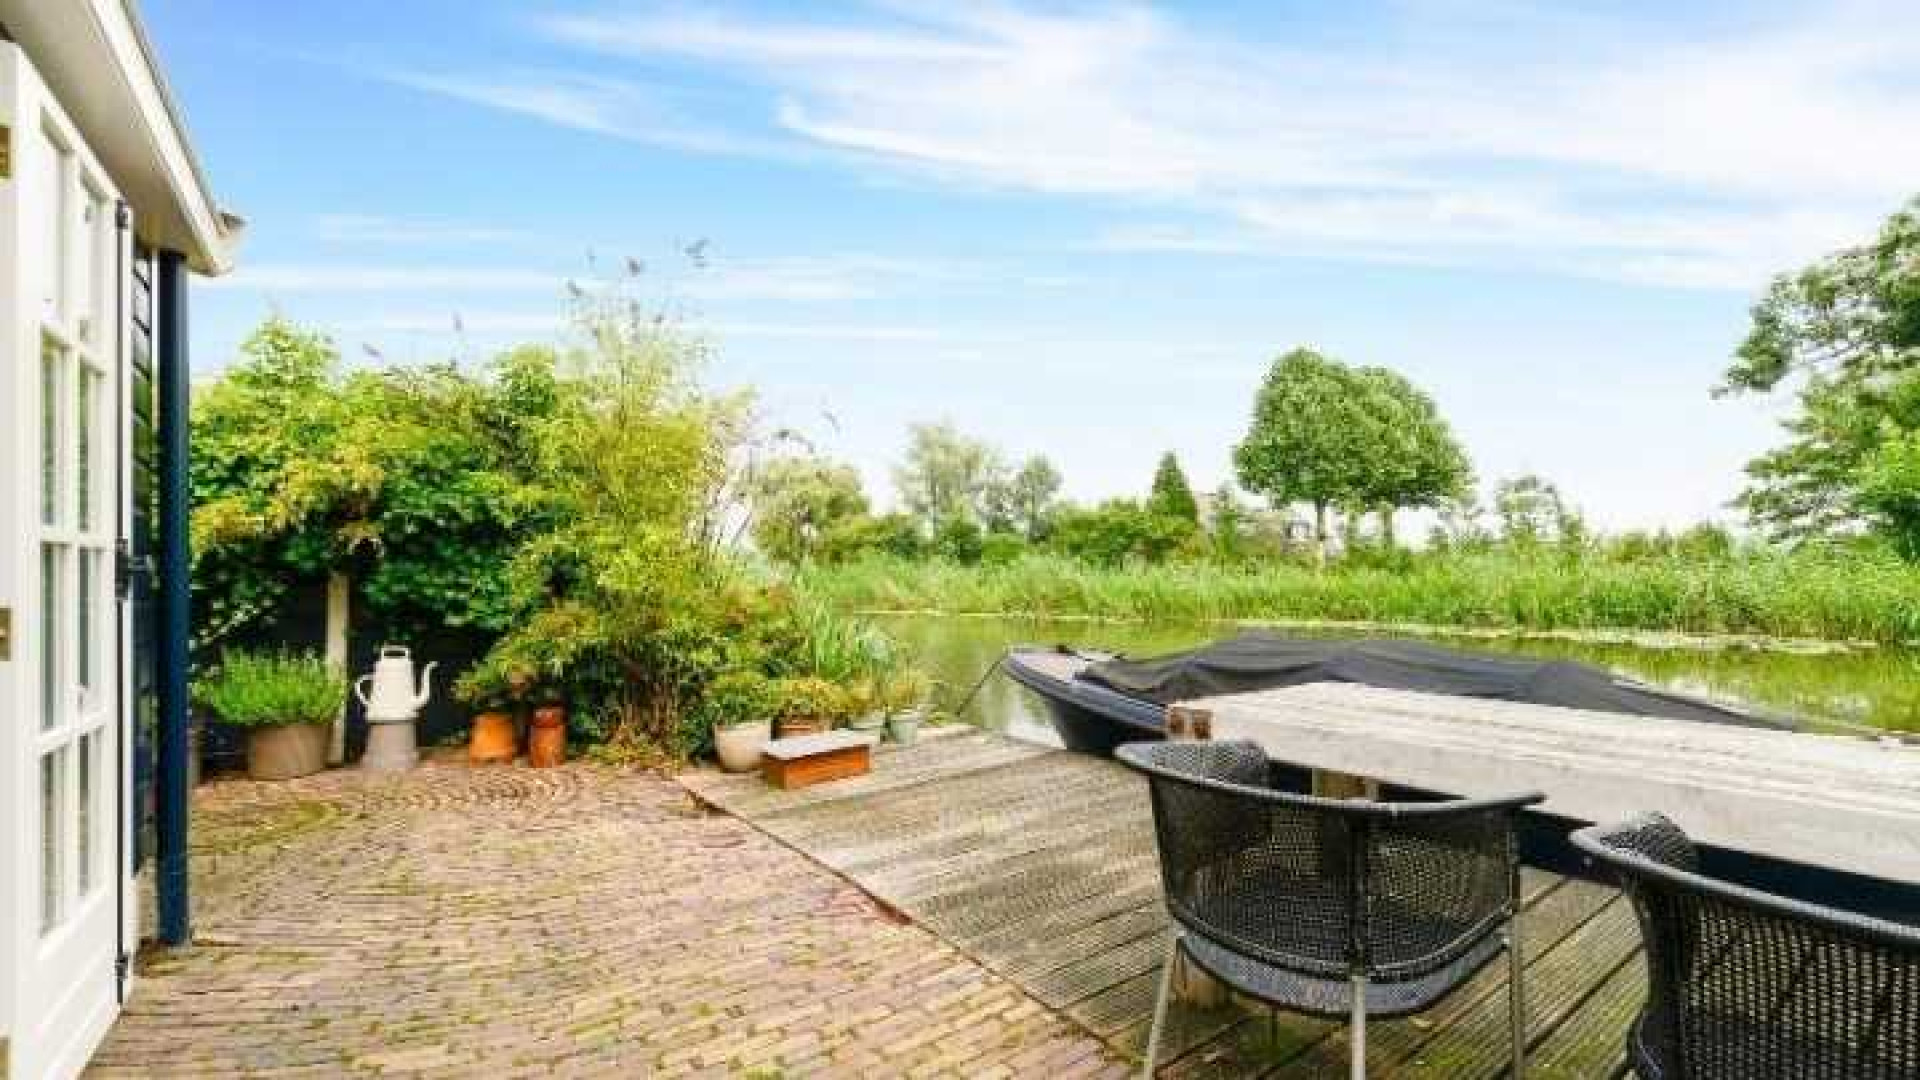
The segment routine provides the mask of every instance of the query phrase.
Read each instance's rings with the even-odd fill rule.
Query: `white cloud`
[[[695,63],[760,93],[763,123],[751,132],[713,120],[696,126],[710,138],[799,144],[934,181],[1103,198],[1208,219],[1185,243],[1148,221],[1105,236],[1106,246],[1241,251],[1509,266],[1668,284],[1755,288],[1768,273],[1863,235],[1920,177],[1920,142],[1910,135],[1920,98],[1920,4],[1787,7],[1778,18],[1698,25],[1632,23],[1511,4],[1468,11],[1457,5],[1399,8],[1390,32],[1344,39],[1235,41],[1142,7],[1035,11],[1004,3],[897,7],[860,25],[826,19],[769,21],[742,16],[597,14],[551,17],[536,24],[554,41],[626,59]],[[502,105],[616,133],[653,124],[646,109],[604,92],[584,112],[541,98]]]

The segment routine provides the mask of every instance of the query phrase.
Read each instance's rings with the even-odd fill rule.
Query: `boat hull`
[[[1119,745],[1164,739],[1164,707],[1133,699],[1094,684],[1077,682],[1070,675],[1090,660],[1056,650],[1013,650],[1006,658],[1005,671],[1014,681],[1035,692],[1046,706],[1051,725],[1067,750],[1109,757]]]

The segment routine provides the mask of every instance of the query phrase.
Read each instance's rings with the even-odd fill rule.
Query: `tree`
[[[771,558],[791,564],[805,563],[818,553],[824,538],[844,521],[866,514],[869,506],[856,468],[815,457],[788,457],[769,462],[759,470],[750,483],[754,514],[752,530],[756,545]]]
[[[1799,377],[1800,413],[1786,422],[1789,442],[1748,464],[1750,484],[1738,501],[1753,521],[1777,537],[1794,539],[1871,527],[1905,550],[1920,550],[1920,539],[1904,509],[1920,490],[1907,491],[1906,445],[1920,429],[1920,197],[1892,215],[1872,242],[1836,253],[1793,274],[1779,276],[1752,312],[1750,328],[1725,376],[1720,393],[1768,393]]]
[[[1223,482],[1211,496],[1208,530],[1214,553],[1220,559],[1231,562],[1240,559],[1245,553],[1247,514],[1230,485]]]
[[[1014,474],[1007,486],[1007,504],[1014,527],[1030,542],[1037,542],[1045,537],[1058,504],[1058,495],[1062,481],[1059,471],[1046,457],[1036,455],[1026,460]]]
[[[904,461],[893,473],[903,506],[931,531],[946,519],[958,515],[989,525],[1002,514],[1006,470],[997,451],[986,443],[962,434],[951,422],[911,425]]]
[[[1502,536],[1507,542],[1525,545],[1544,543],[1579,543],[1585,536],[1585,526],[1578,513],[1567,505],[1555,485],[1536,474],[1524,474],[1504,481],[1494,491],[1494,513],[1501,523]]]
[[[1250,491],[1266,495],[1277,507],[1302,501],[1313,507],[1317,560],[1324,566],[1329,538],[1328,510],[1339,505],[1361,505],[1372,499],[1379,486],[1375,474],[1380,456],[1382,417],[1377,387],[1352,370],[1309,349],[1299,347],[1276,360],[1257,395],[1249,431],[1233,453],[1240,485]]]
[[[1192,526],[1174,518],[1154,512],[1136,500],[1112,499],[1092,508],[1067,508],[1059,514],[1049,544],[1064,554],[1105,566],[1116,566],[1132,561],[1159,562],[1177,550],[1194,536]]]
[[[273,317],[248,337],[235,364],[197,393],[192,420],[195,449],[191,468],[197,634],[205,647],[278,615],[293,583],[326,583],[328,600],[326,646],[329,662],[344,673],[357,595],[374,618],[395,633],[449,626],[496,632],[510,623],[515,607],[507,571],[515,530],[539,513],[539,505],[515,499],[530,458],[514,408],[537,404],[539,388],[553,373],[531,354],[509,354],[488,383],[446,367],[343,373],[330,340]],[[342,754],[341,727],[335,727],[332,758]]]
[[[1377,455],[1362,506],[1378,512],[1382,539],[1388,548],[1394,547],[1394,515],[1398,509],[1438,506],[1465,493],[1473,483],[1471,463],[1430,396],[1395,371],[1369,366],[1356,372],[1378,395],[1372,406],[1379,411]]]
[[[1199,523],[1198,505],[1188,481],[1173,452],[1168,451],[1161,457],[1153,479],[1147,507],[1154,512],[1176,520],[1183,521],[1196,528]]]

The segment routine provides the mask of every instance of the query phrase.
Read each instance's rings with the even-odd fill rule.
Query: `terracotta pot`
[[[564,763],[566,746],[565,710],[563,706],[549,705],[534,709],[528,739],[529,766],[537,768],[555,767]]]
[[[772,735],[772,726],[769,720],[714,728],[715,749],[722,768],[729,772],[748,772],[759,768],[763,748]]]
[[[513,717],[506,712],[488,711],[473,715],[469,746],[469,761],[475,764],[510,762],[516,757],[517,745]]]
[[[774,734],[776,738],[787,738],[826,733],[832,728],[831,722],[823,717],[780,717],[774,721]]]
[[[326,725],[300,724],[286,724],[249,729],[246,742],[247,771],[250,778],[257,780],[285,780],[317,773],[325,767],[331,732]]]

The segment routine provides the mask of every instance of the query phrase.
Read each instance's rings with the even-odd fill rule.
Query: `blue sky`
[[[1485,2],[1124,6],[892,2],[845,6],[343,0],[320,5],[147,0],[145,14],[221,200],[251,221],[239,272],[196,293],[196,365],[213,371],[270,309],[329,331],[351,358],[474,360],[509,342],[557,335],[565,285],[641,258],[649,287],[716,342],[715,382],[757,386],[765,413],[860,466],[882,499],[908,423],[948,417],[1014,455],[1049,454],[1078,498],[1142,491],[1162,450],[1178,450],[1198,487],[1220,482],[1267,363],[1294,344],[1401,370],[1435,394],[1488,482],[1524,470],[1547,474],[1603,527],[1727,519],[1742,462],[1773,442],[1782,404],[1709,398],[1768,275],[1865,236],[1920,184],[1920,4],[1706,4]],[[703,267],[679,254],[700,242]]]

